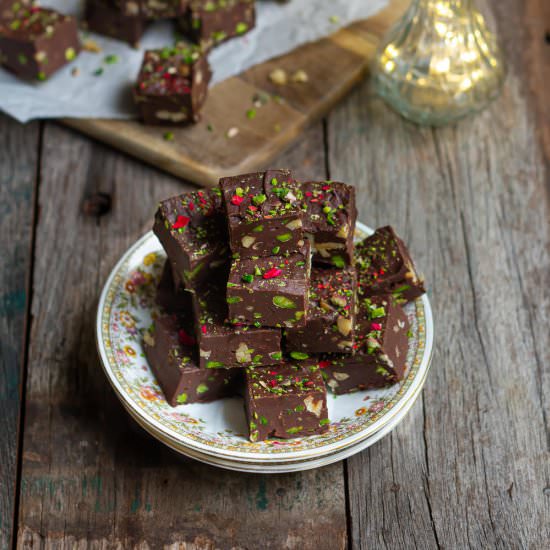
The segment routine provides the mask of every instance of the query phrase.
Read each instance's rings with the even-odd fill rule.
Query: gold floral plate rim
[[[323,467],[348,458],[368,448],[390,433],[401,423],[411,410],[419,397],[429,371],[429,367],[425,372],[420,386],[403,407],[399,413],[376,432],[370,436],[360,440],[352,445],[347,445],[329,454],[292,461],[280,461],[258,462],[221,458],[213,454],[202,453],[173,441],[166,437],[161,433],[157,432],[140,417],[123,403],[125,410],[136,423],[150,435],[160,442],[179,454],[206,464],[229,470],[250,473],[268,474],[287,473],[301,471]]]

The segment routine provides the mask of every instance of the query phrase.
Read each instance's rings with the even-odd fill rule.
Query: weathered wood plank
[[[32,329],[29,356],[28,384],[19,523],[19,547],[69,548],[139,547],[158,548],[172,544],[179,548],[343,548],[347,540],[343,464],[311,472],[277,476],[242,475],[213,468],[179,457],[135,428],[110,388],[100,368],[94,342],[94,315],[100,288],[117,259],[151,221],[156,201],[188,187],[58,126],[46,125],[39,202],[41,209],[37,230]],[[302,178],[318,176],[317,167],[324,167],[322,126],[318,126],[307,134],[301,146],[276,163],[296,165]],[[84,217],[80,208],[85,195],[99,191],[113,195],[113,211],[98,219]]]
[[[7,548],[10,544],[12,533],[16,479],[21,372],[24,355],[26,310],[28,301],[27,284],[31,263],[31,245],[34,216],[34,206],[33,201],[39,140],[39,123],[22,126],[4,116],[0,115],[0,209],[0,233],[3,239],[0,267],[0,417],[2,421],[0,440],[0,548]]]
[[[372,95],[367,83],[330,116],[328,127],[330,177],[358,184],[361,219],[374,226],[392,222],[405,237],[425,274],[432,294],[436,325],[436,348],[431,372],[422,399],[405,422],[389,437],[347,462],[352,548],[436,548],[543,548],[549,541],[550,459],[548,441],[550,334],[550,273],[548,261],[550,248],[550,176],[536,117],[541,116],[530,94],[528,74],[543,61],[510,54],[510,73],[503,96],[484,113],[446,129],[421,129],[403,121]],[[520,53],[524,34],[525,9],[512,2],[501,2],[498,14],[503,42]]]

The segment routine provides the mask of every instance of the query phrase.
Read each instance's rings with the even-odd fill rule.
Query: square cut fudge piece
[[[219,189],[191,192],[164,200],[159,205],[156,215],[153,230],[164,248],[177,276],[187,289],[195,288],[211,277],[226,277],[229,263],[229,248],[227,242],[227,232],[224,212]]]
[[[285,350],[312,353],[353,353],[356,300],[356,281],[355,268],[347,267],[343,269],[312,267],[309,297],[309,307],[305,327],[285,329]]]
[[[61,14],[53,10],[15,2],[12,6],[11,13],[3,7],[0,22],[0,64],[20,78],[30,79],[45,80],[58,70],[76,57],[81,49],[77,31],[77,23],[74,17]]]
[[[190,0],[188,8],[185,14],[179,21],[180,26],[185,34],[195,43],[207,48],[215,46],[231,38],[243,35],[252,29],[255,25],[255,0]]]
[[[178,277],[174,272],[173,267],[169,260],[165,261],[161,277],[157,286],[156,297],[156,302],[166,313],[172,313],[185,312],[185,314],[192,317],[192,304],[191,293],[185,291]]]
[[[146,21],[143,17],[132,15],[125,15],[120,8],[112,4],[111,0],[87,0],[84,19],[85,26],[90,31],[126,42],[132,46],[137,47],[147,25]]]
[[[279,362],[282,358],[281,345],[281,330],[271,328],[259,328],[247,326],[236,326],[225,324],[227,316],[227,305],[225,299],[225,289],[211,284],[206,288],[197,289],[193,294],[193,305],[196,322],[196,333],[199,349],[199,363],[202,368],[214,369],[219,368],[254,367],[269,365]]]
[[[325,433],[328,429],[329,422],[326,399],[326,390],[321,373],[315,364],[310,365],[290,363],[285,363],[272,367],[246,370],[245,405],[251,442],[264,440],[272,437],[285,438],[294,438]]]
[[[391,225],[376,230],[374,234],[364,240],[356,246],[355,256],[358,278],[358,293],[362,296],[370,296],[382,294],[392,294],[399,303],[406,303],[415,299],[425,293],[424,280],[419,276],[405,244],[396,234]]]
[[[207,402],[236,394],[235,387],[236,378],[240,373],[236,370],[227,370],[223,369],[211,370],[200,369],[197,365],[194,344],[194,338],[190,335],[188,323],[175,315],[164,315],[156,319],[144,336],[144,349],[150,366],[162,389],[168,403],[172,406],[186,403]]]
[[[305,327],[309,301],[310,273],[310,246],[307,241],[299,252],[284,256],[237,258],[233,260],[227,285],[227,298],[230,322],[269,327]]]
[[[334,394],[350,393],[355,391],[388,386],[403,379],[406,369],[409,322],[403,309],[395,303],[391,295],[361,298],[357,315],[355,355],[337,355],[331,354],[324,356],[319,363],[327,385]]]
[[[211,78],[211,70],[207,59],[203,51],[195,46],[178,45],[172,48],[146,51],[134,90],[134,99],[137,105],[142,120],[147,124],[180,125],[200,120],[200,111],[206,98],[208,85]]]
[[[353,265],[353,241],[357,215],[354,187],[341,182],[324,181],[326,182],[306,182],[302,184],[303,202],[302,201],[304,231],[313,244],[313,264],[330,265],[342,268],[346,265]]]
[[[128,17],[139,17],[143,19],[175,18],[183,15],[186,11],[189,0],[115,0],[115,5],[122,15]]]
[[[302,247],[304,238],[299,200],[301,193],[300,189],[289,170],[267,170],[269,171],[224,178],[219,181],[227,214],[231,250],[242,257],[257,256],[270,256],[293,252]]]

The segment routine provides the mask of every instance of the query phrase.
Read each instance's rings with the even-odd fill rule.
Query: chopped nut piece
[[[342,307],[344,307],[347,305],[347,301],[345,297],[337,294],[331,297],[331,301],[334,305]]]
[[[307,83],[309,80],[308,74],[303,70],[297,70],[291,77],[293,82],[298,83]]]
[[[282,69],[278,68],[279,69],[274,69],[269,75],[269,79],[274,83],[278,85],[286,85],[288,81],[288,77],[286,71]]]
[[[286,227],[291,230],[296,230],[294,229],[302,228],[303,224],[301,219],[296,219],[287,224]]]
[[[344,316],[339,316],[337,320],[337,324],[338,330],[343,336],[348,336],[350,333],[352,329],[352,321],[348,318],[342,317]]]
[[[255,237],[251,236],[244,236],[241,240],[242,246],[245,248],[250,248],[255,241],[256,240]]]
[[[320,399],[316,401],[312,395],[310,395],[304,399],[304,404],[307,410],[315,415],[315,416],[320,417],[323,408],[324,402]]]
[[[343,224],[335,236],[345,239],[348,237],[349,233],[349,225],[347,224]]]
[[[241,342],[238,347],[235,354],[236,358],[239,363],[252,363],[252,354],[254,351],[253,349],[249,348],[245,342]]]
[[[232,138],[236,137],[239,133],[239,129],[236,127],[231,127],[227,132],[226,136],[231,139]]]
[[[149,331],[146,331],[144,334],[143,339],[145,343],[149,346],[154,347],[155,345],[155,341],[152,335]]]
[[[95,53],[99,53],[103,50],[102,49],[94,40],[90,39],[89,39],[83,42],[82,46],[84,50],[90,52]]]

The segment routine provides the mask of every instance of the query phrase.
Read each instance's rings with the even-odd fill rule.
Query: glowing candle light
[[[388,34],[389,38],[383,41],[373,65],[373,76],[375,89],[389,104],[406,117],[418,123],[435,125],[448,123],[480,109],[497,96],[503,84],[505,72],[501,53],[493,37],[486,28],[483,16],[473,8],[473,0],[413,0],[407,13]]]

